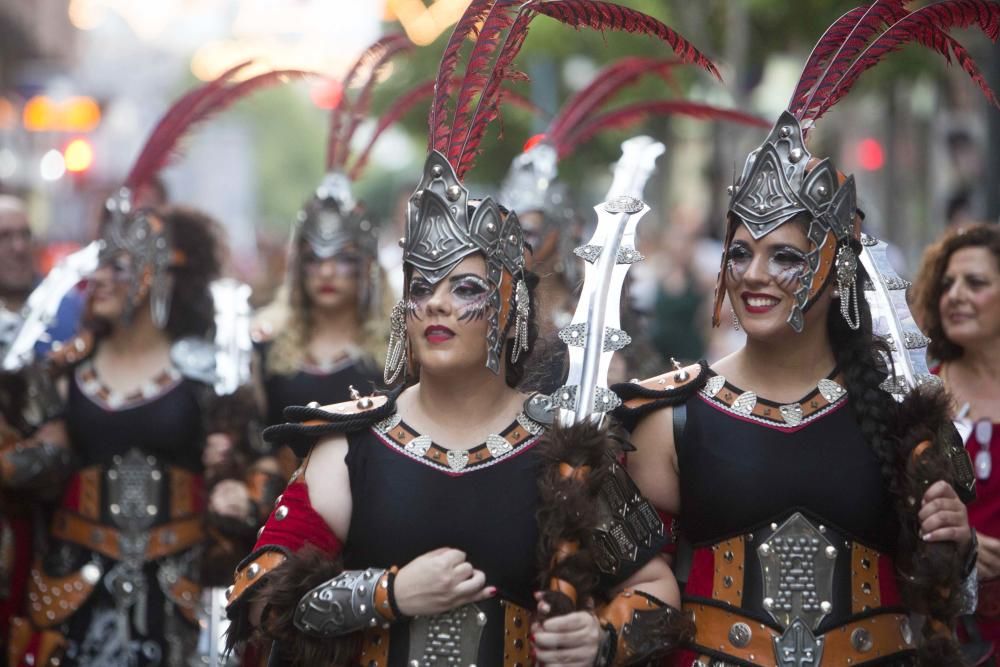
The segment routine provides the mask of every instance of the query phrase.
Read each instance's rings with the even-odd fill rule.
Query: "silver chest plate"
[[[470,667],[476,664],[481,636],[488,617],[474,604],[468,604],[442,614],[428,617],[416,617],[410,622],[409,667]]]
[[[756,550],[761,565],[764,594],[762,605],[772,618],[783,627],[790,629],[794,621],[800,620],[811,630],[815,630],[823,619],[832,609],[834,569],[838,551],[822,531],[800,513],[795,513],[780,526]]]

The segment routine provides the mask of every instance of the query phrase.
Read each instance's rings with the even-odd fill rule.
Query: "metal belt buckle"
[[[790,630],[795,619],[803,620],[814,631],[825,616],[832,611],[834,569],[839,551],[824,534],[825,529],[814,525],[800,513],[796,512],[770,535],[757,549],[762,572],[764,595],[762,605],[775,621]]]
[[[780,667],[818,667],[821,663],[824,644],[824,637],[816,638],[808,626],[800,619],[796,619],[785,631],[781,636],[773,639],[776,663]]]
[[[468,667],[476,664],[479,651],[479,645],[483,630],[487,622],[487,615],[474,604],[470,603],[444,613],[427,617],[415,617],[410,624],[409,667]]]

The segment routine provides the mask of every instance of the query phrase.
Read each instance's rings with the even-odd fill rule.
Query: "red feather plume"
[[[650,35],[666,41],[683,62],[700,66],[720,80],[721,76],[713,62],[708,58],[690,42],[673,29],[654,18],[638,11],[601,0],[571,0],[549,1],[532,0],[530,4],[534,10],[578,29],[588,27],[597,30],[608,30]]]
[[[180,136],[184,133],[206,99],[210,98],[234,76],[251,64],[251,61],[244,61],[224,72],[215,79],[186,93],[165,113],[151,132],[122,185],[133,190],[150,179],[160,169],[155,165],[162,164],[165,155],[170,153]]]
[[[496,0],[481,27],[477,39],[469,57],[465,75],[458,91],[449,142],[445,154],[451,164],[460,164],[462,150],[466,139],[479,111],[490,76],[495,70],[501,59],[496,55],[504,49],[511,36],[517,9],[523,0]],[[493,70],[489,69],[496,56],[497,60]],[[476,108],[473,112],[473,102],[476,102]]]
[[[312,73],[296,70],[286,70],[270,71],[230,85],[225,85],[235,74],[245,68],[249,63],[243,63],[223,73],[220,77],[185,95],[168,111],[154,129],[124,182],[124,186],[134,191],[145,183],[180,154],[179,141],[196,125],[221,112],[240,99],[262,88],[294,78],[306,77]]]
[[[571,133],[573,128],[587,119],[602,105],[623,89],[648,74],[658,76],[669,82],[674,67],[682,63],[676,59],[661,59],[642,57],[624,57],[598,72],[592,81],[563,105],[546,132],[548,141],[557,147],[567,134]]]
[[[727,109],[695,102],[672,100],[657,100],[634,103],[594,117],[575,128],[559,147],[560,159],[599,132],[610,129],[626,129],[653,115],[681,115],[700,119],[725,121],[764,128],[771,128],[771,122],[757,116],[733,109]]]
[[[586,27],[601,30],[611,30],[654,36],[668,42],[682,61],[698,65],[719,78],[718,72],[714,64],[687,40],[660,21],[641,12],[598,0],[529,0],[522,5],[515,19],[511,22],[502,46],[499,50],[492,48],[488,52],[496,52],[497,56],[487,76],[483,78],[479,70],[489,64],[485,61],[469,62],[466,77],[472,76],[471,92],[481,91],[474,110],[468,115],[459,104],[449,140],[447,156],[460,179],[472,167],[487,126],[498,117],[502,82],[518,76],[513,69],[513,62],[524,43],[531,20],[538,14],[543,14],[578,29]],[[496,18],[497,24],[509,22],[508,4],[504,3],[502,15]],[[493,36],[481,34],[480,39]],[[471,102],[472,94],[464,101]]]
[[[804,66],[798,83],[789,101],[788,109],[793,112],[804,100],[806,95],[813,90],[816,83],[826,70],[832,55],[838,50],[857,23],[866,14],[868,6],[859,6],[845,13],[827,29],[814,47]]]
[[[801,104],[789,109],[801,121],[818,100],[823,100],[858,55],[868,46],[870,42],[887,28],[908,14],[905,4],[909,0],[877,0],[868,7],[845,37],[835,53],[829,60],[824,71],[813,88]]]
[[[483,22],[496,0],[473,0],[455,27],[444,50],[435,83],[435,96],[429,116],[429,136],[428,149],[446,154],[450,133],[450,125],[448,121],[448,104],[455,85],[455,71],[458,63],[460,51],[467,37],[475,32],[479,23]]]
[[[358,154],[349,172],[350,181],[356,180],[366,165],[374,145],[383,132],[400,119],[415,106],[432,95],[434,91],[435,81],[429,80],[410,89],[400,97],[387,109],[381,115],[372,135],[363,150]]]
[[[919,43],[939,53],[950,63],[954,58],[981,89],[992,105],[1000,106],[993,91],[983,76],[974,60],[962,45],[945,32],[953,27],[966,28],[976,25],[995,43],[1000,35],[1000,3],[989,0],[944,0],[916,10],[899,20],[872,42],[845,71],[831,87],[828,95],[817,100],[816,109],[805,116],[814,122],[848,93],[861,74],[878,64],[884,57],[913,42]]]
[[[412,48],[412,43],[401,33],[394,33],[381,38],[371,45],[357,58],[341,81],[341,100],[331,112],[330,127],[327,148],[326,167],[327,171],[342,167],[346,162],[351,138],[361,119],[367,112],[370,96],[378,69],[396,55]],[[348,96],[348,91],[361,84],[358,76],[363,72],[367,73],[357,104],[353,104]],[[345,130],[344,126],[349,117],[350,123]]]

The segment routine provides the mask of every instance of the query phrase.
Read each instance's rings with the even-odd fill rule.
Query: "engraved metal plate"
[[[610,213],[628,213],[633,214],[642,210],[645,205],[640,199],[626,195],[621,195],[604,203],[604,209]]]
[[[524,430],[534,436],[539,435],[544,430],[544,426],[536,421],[523,412],[517,415],[517,422]]]
[[[810,629],[816,629],[831,608],[836,549],[823,533],[798,511],[776,529],[774,533],[756,549],[762,570],[764,607],[771,617],[784,627],[790,628],[795,620],[803,620]]]
[[[725,376],[716,375],[710,378],[709,378],[702,390],[708,397],[715,397],[721,390],[726,382]]]
[[[746,415],[751,414],[757,402],[757,397],[755,393],[751,391],[747,391],[738,396],[732,406],[733,410],[739,413]]]
[[[378,422],[374,426],[375,430],[384,435],[399,425],[401,421],[401,416],[397,413],[395,413]]]
[[[815,637],[810,629],[801,620],[797,619],[785,630],[781,637],[773,638],[776,664],[780,667],[818,667],[821,663],[824,644],[824,639]]]
[[[829,403],[833,403],[840,399],[847,391],[835,381],[824,378],[819,381],[818,386],[820,393]]]
[[[802,406],[798,403],[792,403],[794,404],[782,405],[779,407],[779,411],[784,421],[791,426],[795,426],[801,423],[803,418],[803,411]]]
[[[473,604],[468,604],[441,614],[427,617],[419,616],[410,621],[409,638],[408,664],[423,667],[465,667],[477,664],[480,640],[487,621],[486,614]]]
[[[459,471],[463,469],[467,466],[469,459],[469,453],[465,450],[447,450],[447,461],[450,468],[455,471]]]
[[[584,347],[587,336],[588,324],[583,323],[567,326],[559,331],[558,336],[563,343],[569,346]],[[631,343],[631,337],[623,330],[606,326],[603,341],[603,352],[616,351],[622,349]]]
[[[432,444],[432,439],[426,435],[419,435],[404,446],[407,452],[416,456],[424,456]]]
[[[486,443],[487,448],[491,455],[495,458],[502,456],[512,451],[513,447],[506,439],[496,434],[491,434],[487,436]]]
[[[123,457],[115,457],[113,466],[107,471],[108,498],[112,522],[123,530],[131,532],[144,530],[153,524],[157,515],[161,497],[162,475],[153,475],[157,471],[154,458],[145,456],[136,449],[132,449]]]

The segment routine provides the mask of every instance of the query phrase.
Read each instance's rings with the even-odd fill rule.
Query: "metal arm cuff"
[[[395,617],[388,602],[389,596],[390,570],[367,569],[346,571],[311,590],[302,597],[295,611],[294,624],[297,629],[306,634],[323,638],[337,637],[370,627],[382,625],[385,629]]]
[[[71,455],[68,447],[48,442],[39,442],[35,443],[20,443],[0,453],[0,482],[9,488],[22,489],[34,489],[44,487],[52,483],[61,483],[71,467]]]

